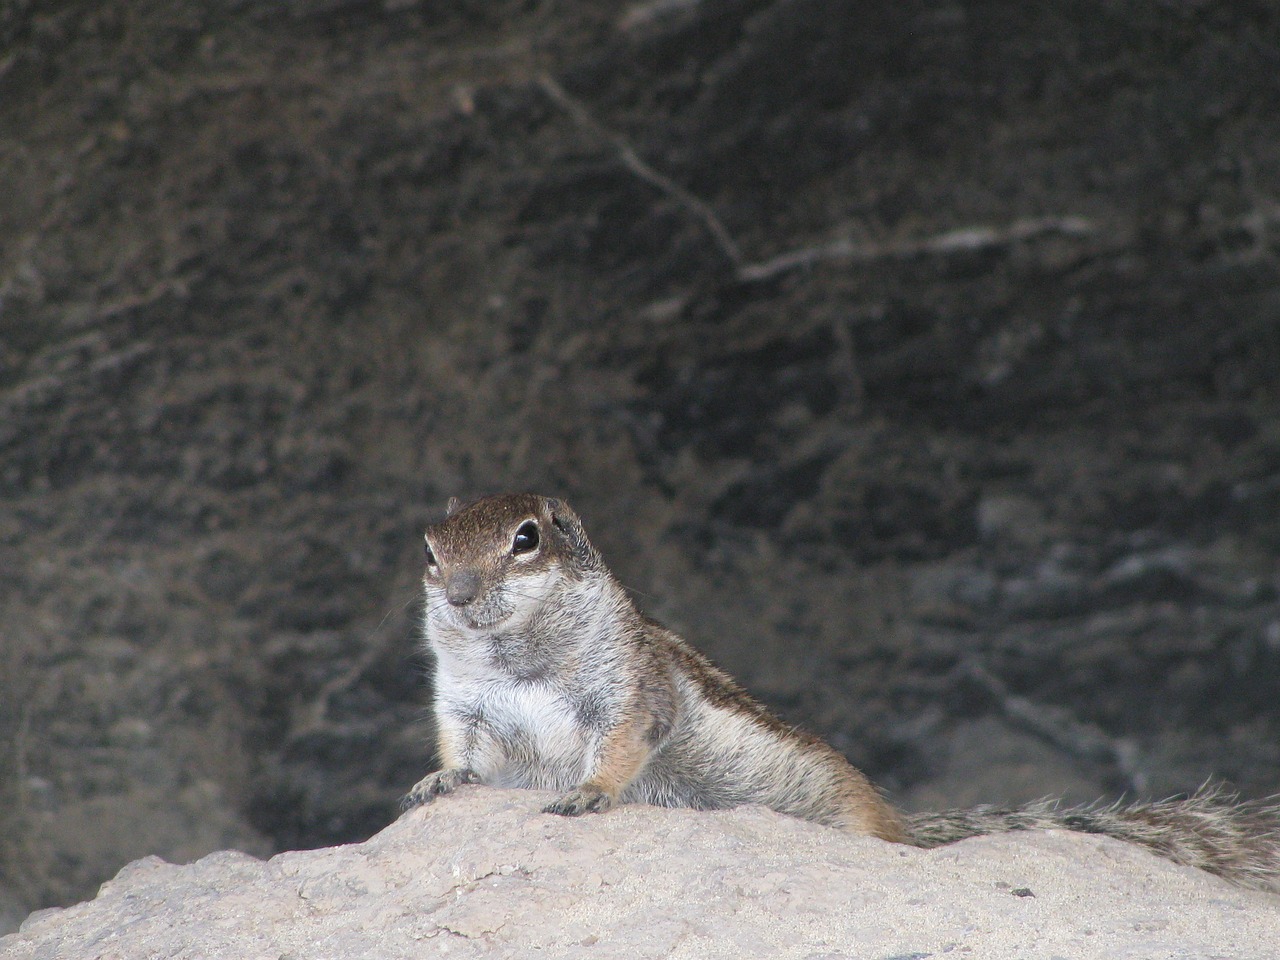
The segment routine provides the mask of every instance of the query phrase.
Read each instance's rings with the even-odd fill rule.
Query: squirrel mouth
[[[511,612],[500,607],[488,604],[479,606],[469,605],[458,607],[452,607],[451,612],[456,623],[467,628],[477,630],[486,630],[501,624],[510,618]]]

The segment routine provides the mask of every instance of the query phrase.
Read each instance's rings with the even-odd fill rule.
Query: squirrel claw
[[[552,803],[543,808],[543,812],[564,816],[579,816],[586,813],[605,812],[613,806],[613,798],[600,787],[583,786],[565,794]]]
[[[436,797],[453,792],[460,785],[480,782],[479,775],[470,769],[460,768],[452,768],[433,772],[422,779],[401,799],[400,806],[402,812],[430,802]]]

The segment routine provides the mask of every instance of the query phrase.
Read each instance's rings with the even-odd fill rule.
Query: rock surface
[[[216,853],[183,867],[149,857],[126,866],[91,902],[33,914],[18,934],[0,940],[0,957],[10,960],[167,957],[324,958],[455,956],[728,957],[1009,957],[1272,958],[1280,936],[1280,897],[1241,890],[1118,841],[1068,833],[1005,835],[923,852],[846,835],[755,807],[712,813],[628,806],[601,817],[571,820],[541,814],[539,793],[474,788],[405,816],[364,843],[278,855],[265,862],[238,852]]]

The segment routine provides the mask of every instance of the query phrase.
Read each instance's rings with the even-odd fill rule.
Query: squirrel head
[[[426,529],[426,567],[424,578],[429,622],[470,630],[514,629],[540,608],[558,585],[604,569],[601,558],[587,538],[577,515],[561,500],[529,494],[512,494],[482,498],[465,504],[451,498],[445,520]]]

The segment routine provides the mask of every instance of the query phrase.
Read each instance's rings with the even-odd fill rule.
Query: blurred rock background
[[[0,11],[0,930],[33,908],[87,897],[125,861],[150,853],[182,861],[225,846],[263,853],[367,837],[395,816],[397,797],[430,766],[425,660],[416,649],[421,531],[450,497],[526,488],[567,497],[644,610],[684,633],[785,717],[823,734],[909,808],[1062,795],[1171,794],[1218,775],[1253,797],[1280,791],[1280,24],[1272,3],[1096,0],[1048,8],[1011,1],[650,0],[636,3],[386,0],[10,0]]]

